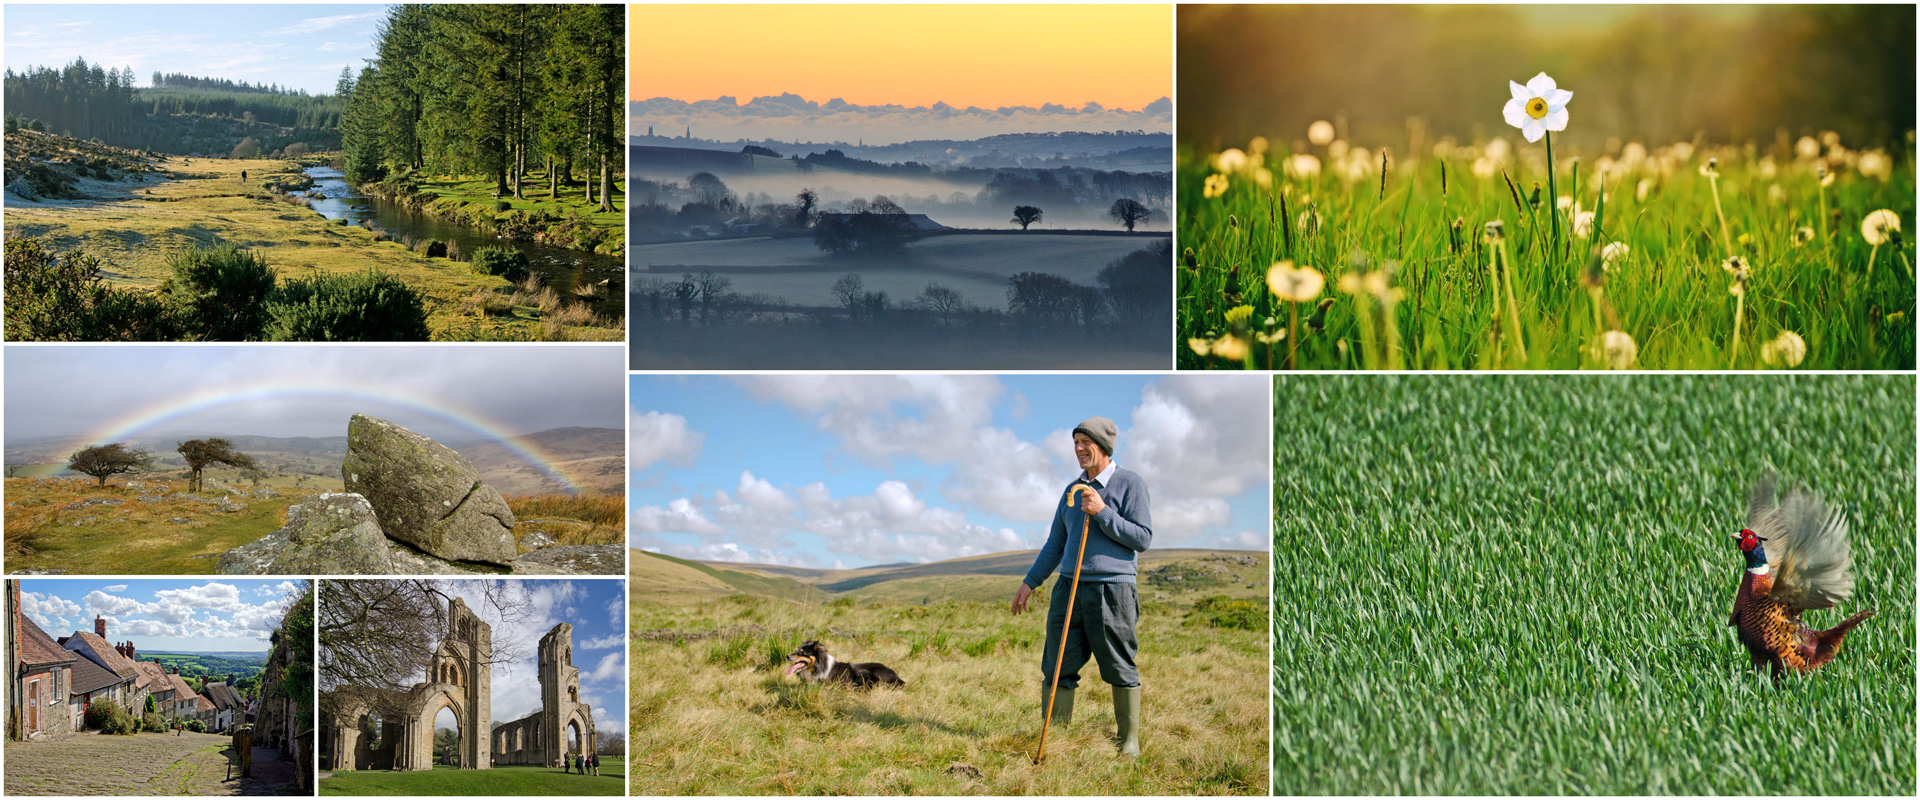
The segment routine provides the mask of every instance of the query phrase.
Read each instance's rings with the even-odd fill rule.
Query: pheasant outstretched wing
[[[1850,598],[1854,586],[1847,520],[1842,514],[1800,487],[1791,487],[1783,498],[1777,495],[1774,478],[1767,476],[1757,482],[1749,498],[1748,527],[1765,540],[1773,579],[1772,598],[1794,612],[1830,608]]]

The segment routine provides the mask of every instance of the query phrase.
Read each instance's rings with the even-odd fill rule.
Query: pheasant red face
[[[1744,552],[1750,552],[1762,542],[1768,541],[1764,538],[1758,537],[1754,532],[1749,529],[1742,529],[1738,535],[1740,549]]]

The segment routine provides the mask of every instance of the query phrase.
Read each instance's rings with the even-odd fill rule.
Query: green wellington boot
[[[1138,738],[1138,728],[1141,704],[1141,687],[1134,687],[1117,687],[1113,689],[1114,710],[1117,723],[1121,755],[1137,758],[1141,754]]]
[[[1073,710],[1075,688],[1060,687],[1057,691],[1053,708],[1051,725],[1064,727],[1070,724]],[[1040,709],[1044,720],[1047,715],[1048,687],[1043,683],[1042,688]]]

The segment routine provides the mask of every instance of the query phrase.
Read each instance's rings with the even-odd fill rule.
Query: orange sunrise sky
[[[1040,106],[1049,102],[1076,107],[1091,101],[1108,108],[1135,110],[1171,93],[1173,21],[1169,5],[632,5],[629,20],[629,99],[711,100],[727,94],[744,102],[756,96],[792,93],[820,103],[836,97],[860,105],[891,104],[926,106],[942,101],[956,107]]]

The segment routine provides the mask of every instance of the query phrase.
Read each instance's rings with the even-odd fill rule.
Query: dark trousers
[[[1051,685],[1055,660],[1064,639],[1066,649],[1058,685],[1062,688],[1078,688],[1081,669],[1090,657],[1096,661],[1103,680],[1116,687],[1139,686],[1136,658],[1138,647],[1136,628],[1139,611],[1136,583],[1083,583],[1074,602],[1072,628],[1063,632],[1072,580],[1070,576],[1058,576],[1048,610],[1047,635],[1042,664],[1043,676]]]

